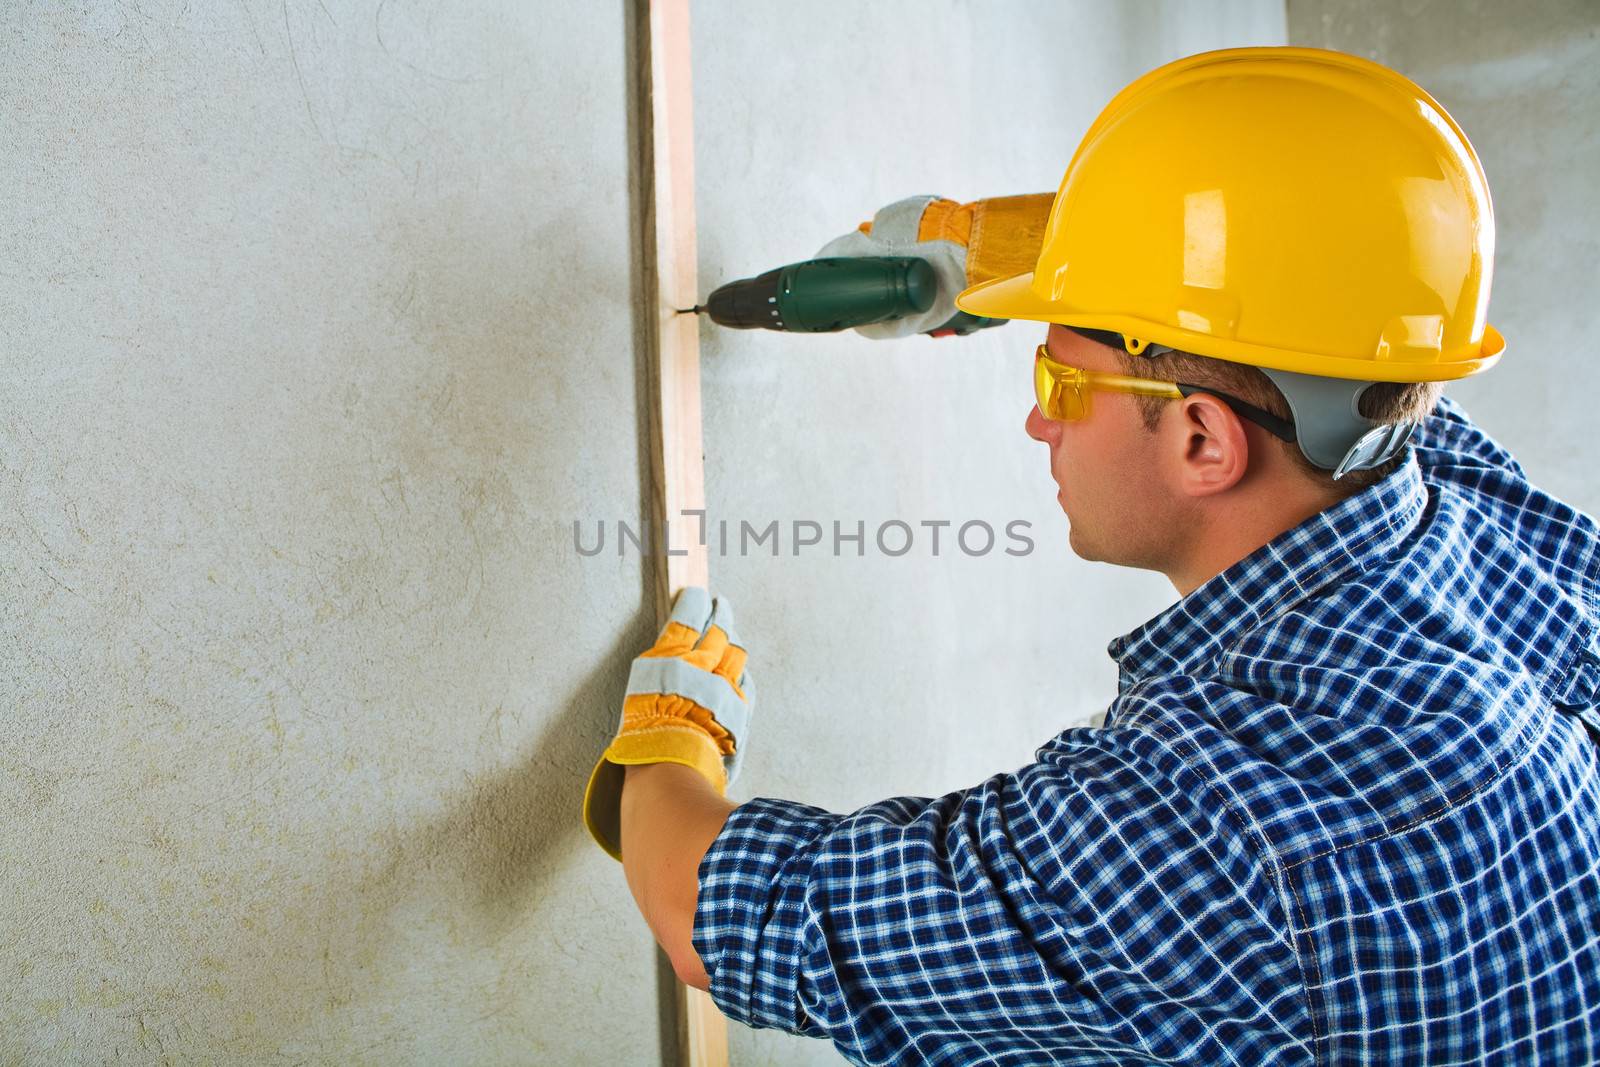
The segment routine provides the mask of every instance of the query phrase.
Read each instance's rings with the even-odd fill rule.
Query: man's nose
[[[1050,444],[1059,433],[1059,426],[1043,416],[1036,403],[1030,410],[1024,424],[1025,431],[1029,437],[1042,443]]]

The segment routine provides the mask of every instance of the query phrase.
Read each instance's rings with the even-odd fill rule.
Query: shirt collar
[[[1428,500],[1417,461],[1410,459],[1398,470],[1380,482],[1315,515],[1235,563],[1144,624],[1111,642],[1107,652],[1117,661],[1124,685],[1150,676],[1195,673],[1239,637],[1262,622],[1281,615],[1301,601],[1384,558],[1416,525]]]

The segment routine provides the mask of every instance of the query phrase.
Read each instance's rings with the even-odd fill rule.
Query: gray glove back
[[[885,322],[856,327],[856,332],[872,339],[887,339],[911,336],[937,329],[956,315],[955,297],[966,288],[966,246],[947,240],[918,241],[917,237],[923,214],[928,205],[939,198],[934,196],[914,196],[890,204],[875,214],[870,235],[857,230],[830,241],[819,250],[815,258],[840,257],[910,256],[922,258],[932,266],[938,278],[938,295],[928,311]]]

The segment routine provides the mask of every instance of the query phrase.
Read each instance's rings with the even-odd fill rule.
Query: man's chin
[[[1096,548],[1090,539],[1086,536],[1078,523],[1074,521],[1067,505],[1064,491],[1058,490],[1057,500],[1068,523],[1068,532],[1069,546],[1080,559],[1091,562],[1107,562],[1104,554]]]
[[[1069,528],[1068,534],[1070,546],[1075,554],[1081,559],[1092,562],[1098,562],[1103,561],[1103,557],[1097,552],[1089,541],[1080,531],[1079,527],[1068,518]]]

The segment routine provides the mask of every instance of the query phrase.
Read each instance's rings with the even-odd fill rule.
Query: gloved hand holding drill
[[[855,327],[859,334],[878,339],[904,337],[922,333],[938,336],[971,330],[961,328],[962,317],[988,326],[1005,320],[979,320],[958,311],[954,300],[959,293],[978,282],[1031,270],[1038,255],[1054,194],[1044,193],[979,200],[965,204],[928,195],[905,198],[880,209],[869,223],[822,246],[817,257],[917,257],[929,263],[937,279],[937,293],[929,309]]]
[[[940,336],[966,334],[1005,320],[981,318],[956,310],[955,296],[973,284],[1030,270],[1037,256],[1054,194],[1049,193],[988,199],[965,204],[930,196],[910,197],[885,207],[871,221],[823,246],[817,257],[718,287],[697,310],[722,326],[804,332],[829,332],[850,328],[873,338],[903,337],[918,333]]]

